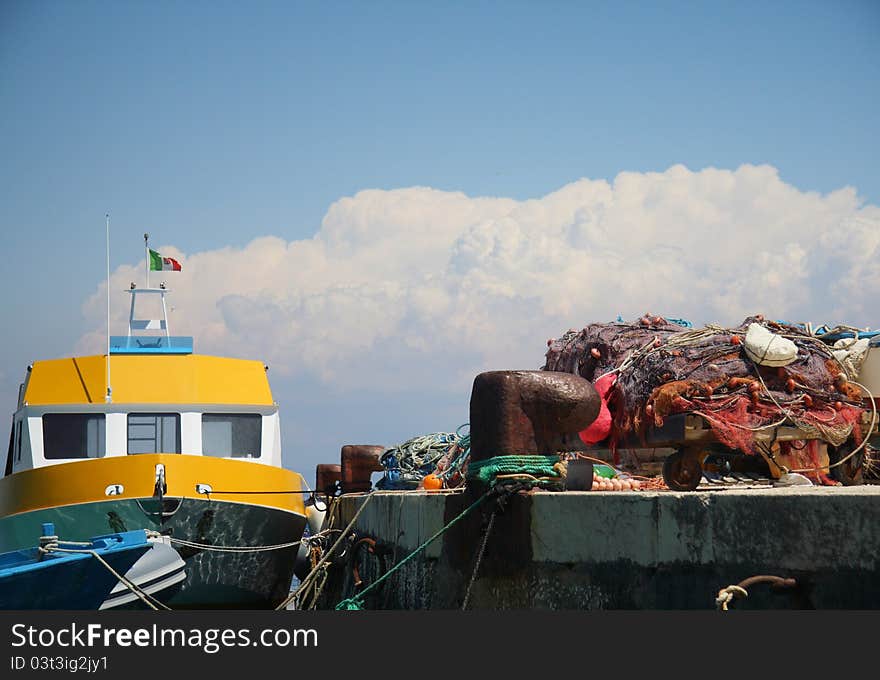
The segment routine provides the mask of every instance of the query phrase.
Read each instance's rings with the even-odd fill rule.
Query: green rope
[[[545,476],[560,477],[560,473],[553,466],[560,462],[559,456],[523,455],[505,455],[477,461],[471,460],[469,464],[467,475],[468,480],[477,480],[486,485],[491,485],[498,474],[527,474],[539,477]]]
[[[387,578],[399,569],[407,562],[471,511],[487,498],[488,492],[481,496],[472,504],[422,544],[411,552],[411,553],[383,575],[358,594],[342,601],[334,608],[337,610],[359,610],[363,609],[362,604],[364,598],[368,592],[375,588]]]

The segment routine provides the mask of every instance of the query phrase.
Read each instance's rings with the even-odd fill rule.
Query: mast
[[[192,354],[192,336],[171,337],[165,294],[169,292],[163,280],[157,288],[149,288],[149,275],[152,260],[148,242],[149,234],[144,232],[145,262],[145,274],[148,287],[140,288],[132,281],[127,292],[131,295],[127,336],[112,336],[110,343],[110,354]],[[153,299],[158,295],[161,308],[161,318],[136,318],[136,301],[139,296],[148,296]],[[151,335],[149,331],[159,331],[160,335]]]
[[[112,394],[110,366],[110,347],[111,343],[110,334],[110,240],[110,216],[106,213],[106,275],[107,297],[107,349],[106,382],[106,388],[105,403],[112,403]]]

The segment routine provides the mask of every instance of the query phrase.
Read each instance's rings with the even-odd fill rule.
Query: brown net
[[[661,427],[669,414],[694,413],[704,418],[721,444],[748,454],[755,453],[755,433],[784,424],[802,428],[810,438],[822,439],[838,447],[853,433],[860,439],[859,424],[863,414],[861,390],[846,381],[846,374],[825,343],[795,325],[767,321],[759,316],[747,317],[739,326],[729,329],[713,325],[691,330],[661,318],[646,315],[632,322],[593,323],[580,330],[573,329],[548,344],[543,370],[575,373],[594,383],[601,375],[614,371],[618,377],[607,399],[613,419],[608,445],[613,449],[631,432],[643,436],[647,427]],[[753,322],[794,342],[798,351],[795,361],[783,367],[768,367],[753,362],[744,351],[743,342],[748,326]]]

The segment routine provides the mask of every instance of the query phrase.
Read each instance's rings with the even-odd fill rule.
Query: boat
[[[26,548],[42,523],[52,522],[67,539],[81,541],[100,535],[144,528],[167,536],[186,563],[184,583],[168,602],[171,608],[274,609],[289,595],[299,542],[306,524],[303,476],[282,466],[279,414],[267,377],[268,368],[262,361],[195,354],[192,337],[171,336],[168,323],[165,284],[150,288],[148,268],[146,288],[132,284],[128,334],[109,337],[106,354],[34,361],[27,369],[12,422],[4,477],[0,481],[0,552]],[[136,310],[149,301],[161,309],[161,318],[136,318]]]
[[[185,563],[166,537],[142,529],[94,537],[85,542],[75,542],[58,539],[53,523],[44,523],[37,547],[0,553],[0,610],[99,610],[126,607],[166,608],[165,601],[178,590],[185,578]]]

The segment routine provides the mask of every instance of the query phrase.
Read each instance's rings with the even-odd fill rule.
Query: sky
[[[3,243],[0,355],[0,402],[11,416],[28,362],[101,351],[106,342],[105,214],[110,214],[111,321],[114,334],[126,331],[128,282],[143,284],[143,233],[149,232],[151,247],[182,262],[181,273],[167,273],[172,333],[193,335],[197,352],[264,360],[280,411],[285,465],[313,480],[315,464],[337,462],[343,444],[395,445],[417,435],[453,431],[467,422],[472,379],[483,370],[540,368],[548,339],[588,324],[651,313],[732,327],[753,312],[788,321],[880,327],[880,3],[874,0],[744,2],[221,2],[4,0],[0,5],[0,215]]]

